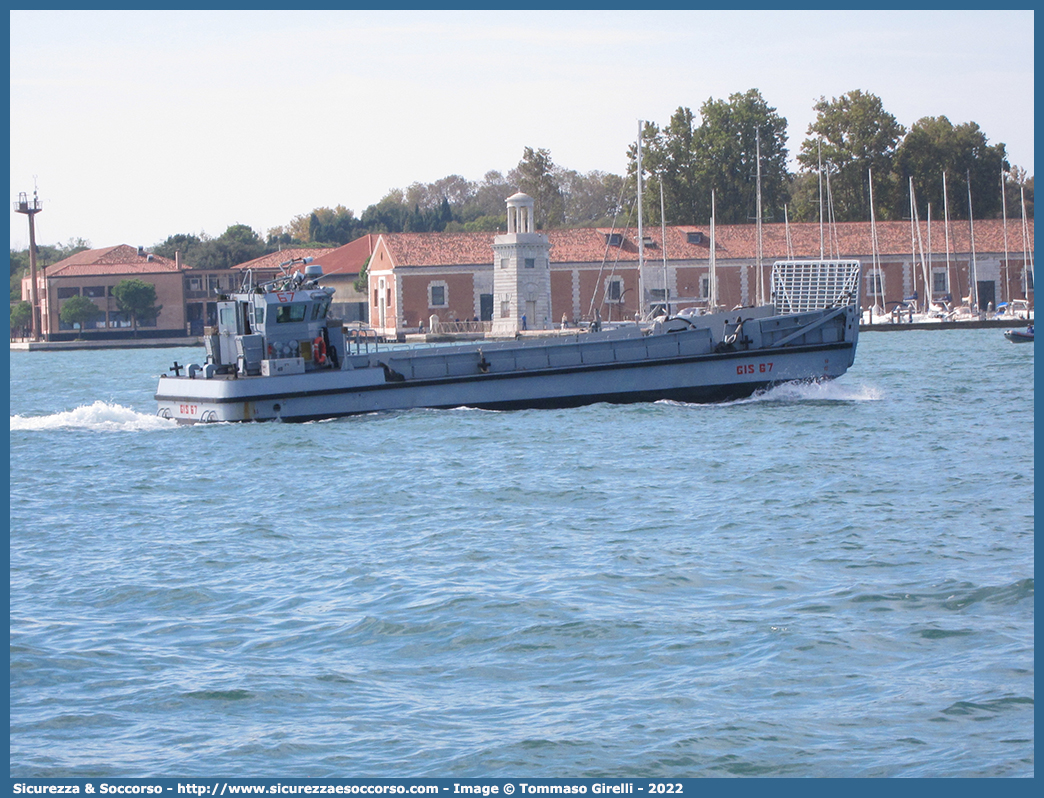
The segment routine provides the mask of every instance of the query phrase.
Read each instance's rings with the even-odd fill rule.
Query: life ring
[[[318,365],[325,365],[327,358],[327,348],[324,338],[320,335],[315,338],[312,345],[312,349],[313,361]]]

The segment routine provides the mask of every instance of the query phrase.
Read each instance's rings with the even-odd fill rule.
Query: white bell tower
[[[546,236],[534,231],[534,198],[522,193],[517,193],[507,199],[507,233],[496,236],[494,240],[493,318],[492,335],[513,335],[522,330],[550,329],[553,324],[551,313],[551,290],[549,260],[550,244]]]

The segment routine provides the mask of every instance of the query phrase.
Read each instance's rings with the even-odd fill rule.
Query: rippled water
[[[784,387],[750,400],[706,407],[667,403],[554,411],[413,411],[299,425],[266,424],[175,427],[153,416],[156,379],[171,361],[200,359],[195,349],[11,354],[11,771],[14,776],[1033,776],[1033,345],[1009,345],[996,330],[864,334],[854,370],[832,385]]]

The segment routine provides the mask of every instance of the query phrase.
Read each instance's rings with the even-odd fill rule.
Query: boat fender
[[[478,354],[480,359],[477,365],[479,372],[485,374],[489,373],[490,367],[490,363],[485,359],[481,349],[479,349]]]
[[[382,362],[377,363],[383,368],[385,376],[386,382],[405,382],[405,376],[391,368],[386,364]]]
[[[312,349],[313,361],[320,366],[325,365],[327,358],[327,348],[323,337],[321,335],[316,337],[312,343]]]

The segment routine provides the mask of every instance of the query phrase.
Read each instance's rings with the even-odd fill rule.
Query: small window
[[[710,280],[708,276],[703,276],[700,281],[700,298],[709,298],[710,292]]]
[[[703,244],[705,239],[703,232],[687,232],[687,242],[691,244]]]
[[[93,286],[83,288],[83,295],[90,298],[104,298],[106,294],[105,286]]]
[[[500,318],[510,318],[510,302],[506,300],[501,302],[501,307]]]
[[[429,307],[442,307],[446,306],[446,286],[439,284],[430,285],[430,292]]]
[[[508,258],[501,258],[500,265],[501,269],[506,269],[508,268],[509,260]]]
[[[304,321],[308,307],[307,303],[294,303],[290,304],[284,304],[279,306],[276,314],[276,323],[291,323]]]
[[[80,288],[76,287],[57,287],[57,299],[64,299],[80,295]]]
[[[263,326],[264,318],[264,305],[258,305],[253,308],[254,314],[254,323],[255,327]]]
[[[933,284],[932,289],[934,293],[941,294],[946,293],[947,287],[946,272],[939,270],[932,272]]]
[[[535,258],[525,258],[524,268],[531,269],[535,268]]]
[[[620,302],[622,295],[622,281],[615,279],[608,282],[607,293],[607,301],[612,302]]]
[[[867,292],[868,296],[880,297],[884,297],[883,280],[883,276],[880,271],[873,271],[867,274]]]
[[[607,244],[610,246],[622,246],[623,242],[623,237],[621,233],[611,233],[607,235]]]

